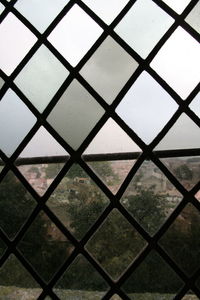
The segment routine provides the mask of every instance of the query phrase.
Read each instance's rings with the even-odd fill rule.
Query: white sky
[[[167,42],[152,62],[151,67],[162,76],[183,99],[187,97],[199,81],[200,77],[200,61],[199,57],[200,51],[200,45],[182,29],[179,27]],[[90,47],[102,33],[102,29],[80,9],[76,4],[66,16],[51,34],[48,39],[59,49],[62,55],[66,57],[74,67],[84,55]],[[7,75],[11,74],[36,41],[36,37],[10,12],[3,22],[0,28],[0,41],[1,45],[0,54],[0,66]],[[126,148],[130,152],[131,145],[127,142],[121,142],[124,141],[116,127],[110,121],[105,127],[104,135],[99,134],[99,141],[93,151],[104,151],[107,145],[106,138],[113,147],[109,148],[111,152],[116,149],[121,144],[121,151]],[[106,12],[107,2],[103,1],[100,8],[100,0],[98,0],[94,9],[98,13],[104,16],[103,19],[109,23],[115,16],[118,12],[119,8],[123,7],[127,1],[118,1],[111,19]],[[188,1],[174,1],[166,0],[165,2],[172,6],[177,11],[182,9],[186,6]],[[6,147],[13,150],[12,140],[7,140],[6,145],[0,145],[5,151]],[[49,138],[43,132],[44,144],[41,148],[49,147]],[[146,123],[143,119],[143,126],[150,126],[151,121],[145,113]],[[1,123],[8,117],[2,113],[2,103],[0,102]],[[27,156],[30,151],[30,157],[38,153],[33,147],[26,154]],[[41,146],[41,139],[35,142],[35,149]],[[94,2],[85,0],[84,2],[92,8]],[[182,8],[174,7],[182,2]],[[56,151],[56,144],[51,143],[52,147]],[[112,132],[112,135],[105,136],[106,132]],[[145,87],[141,97],[145,98]],[[149,97],[148,91],[146,91],[146,99]],[[93,68],[95,75],[95,60]],[[132,35],[131,30],[127,34]],[[0,135],[1,144],[2,142],[2,136]],[[144,27],[144,31],[146,25],[143,21]],[[144,103],[144,110],[147,108]],[[123,68],[121,71],[123,76]],[[183,122],[183,130],[185,125]],[[107,58],[105,55],[105,62]],[[169,147],[173,147],[173,144]]]

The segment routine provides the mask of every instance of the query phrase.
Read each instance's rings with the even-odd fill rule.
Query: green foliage
[[[139,223],[152,235],[156,232],[163,223],[165,219],[165,214],[164,210],[166,198],[166,196],[158,194],[155,194],[153,187],[146,189],[140,188],[140,191],[135,195],[130,195],[126,197],[126,204],[124,205],[132,215],[132,216],[136,218]]]
[[[41,175],[39,171],[38,167],[33,166],[29,169],[29,173],[30,172],[36,173],[36,178],[40,178]]]
[[[46,174],[46,177],[51,179],[52,178],[56,177],[54,176],[57,175],[63,166],[63,164],[61,163],[57,163],[55,164],[48,164],[48,165],[44,170]]]
[[[193,174],[192,172],[187,165],[188,164],[183,164],[181,165],[175,169],[175,175],[176,175],[178,179],[183,180],[191,180],[193,178]]]
[[[35,207],[36,203],[33,199],[27,192],[25,188],[16,178],[13,173],[9,172],[1,183],[0,186],[0,211],[1,215],[0,222],[0,226],[10,238],[14,238],[15,235],[20,228],[24,223],[34,207]]]
[[[101,177],[104,182],[107,182],[108,178],[111,177],[113,181],[114,180],[118,180],[118,176],[117,175],[112,168],[111,163],[108,161],[98,161],[96,162],[89,162],[89,164],[94,171],[96,172],[99,177]]]

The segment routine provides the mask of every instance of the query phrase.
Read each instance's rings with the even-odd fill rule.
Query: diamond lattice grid
[[[199,143],[200,130],[199,111],[199,23],[197,15],[199,5],[197,0],[179,2],[151,0],[121,0],[117,1],[63,0],[49,1],[0,0],[0,38],[1,42],[0,99],[0,227],[0,297],[20,299],[28,295],[36,299],[139,299],[145,295],[145,299],[191,299],[197,299],[200,295],[199,285],[200,265],[198,254],[200,250],[199,235],[199,220],[200,216],[199,191],[200,152]]]

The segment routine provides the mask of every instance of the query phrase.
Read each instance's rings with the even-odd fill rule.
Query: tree
[[[178,179],[183,180],[191,180],[193,178],[193,174],[192,172],[187,165],[188,164],[183,164],[179,166],[175,169],[175,171],[174,172]]]
[[[153,186],[147,189],[143,189],[142,187],[138,191],[136,195],[130,195],[126,197],[123,205],[126,207],[131,214],[140,224],[142,226],[152,235],[155,234],[155,233],[164,222],[165,218],[165,208],[166,196],[159,194],[155,194]],[[123,204],[123,199],[122,202]]]
[[[44,213],[40,213],[29,227],[26,233],[18,245],[18,248],[43,278],[48,281],[55,272],[59,264],[63,263],[66,258],[70,246],[68,242],[61,242],[56,240],[52,240],[48,233],[50,226],[49,218],[45,218]],[[36,203],[13,173],[9,172],[1,183],[0,188],[0,227],[3,229],[10,239],[13,239],[30,214]],[[0,273],[0,285],[12,285],[26,287],[34,287],[33,282],[28,279],[24,270],[24,268],[18,267],[21,265],[15,263],[15,260],[10,260],[10,267]],[[2,254],[5,247],[1,242],[0,247],[0,254]],[[10,276],[11,270],[14,276]]]

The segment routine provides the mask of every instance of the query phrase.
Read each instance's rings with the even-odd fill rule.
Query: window
[[[200,295],[200,242],[199,238],[200,222],[200,149],[199,36],[199,1],[119,0],[42,0],[9,0],[0,0],[1,25],[0,30],[1,51],[0,56],[0,225],[0,298],[31,299],[162,299],[198,299]]]

